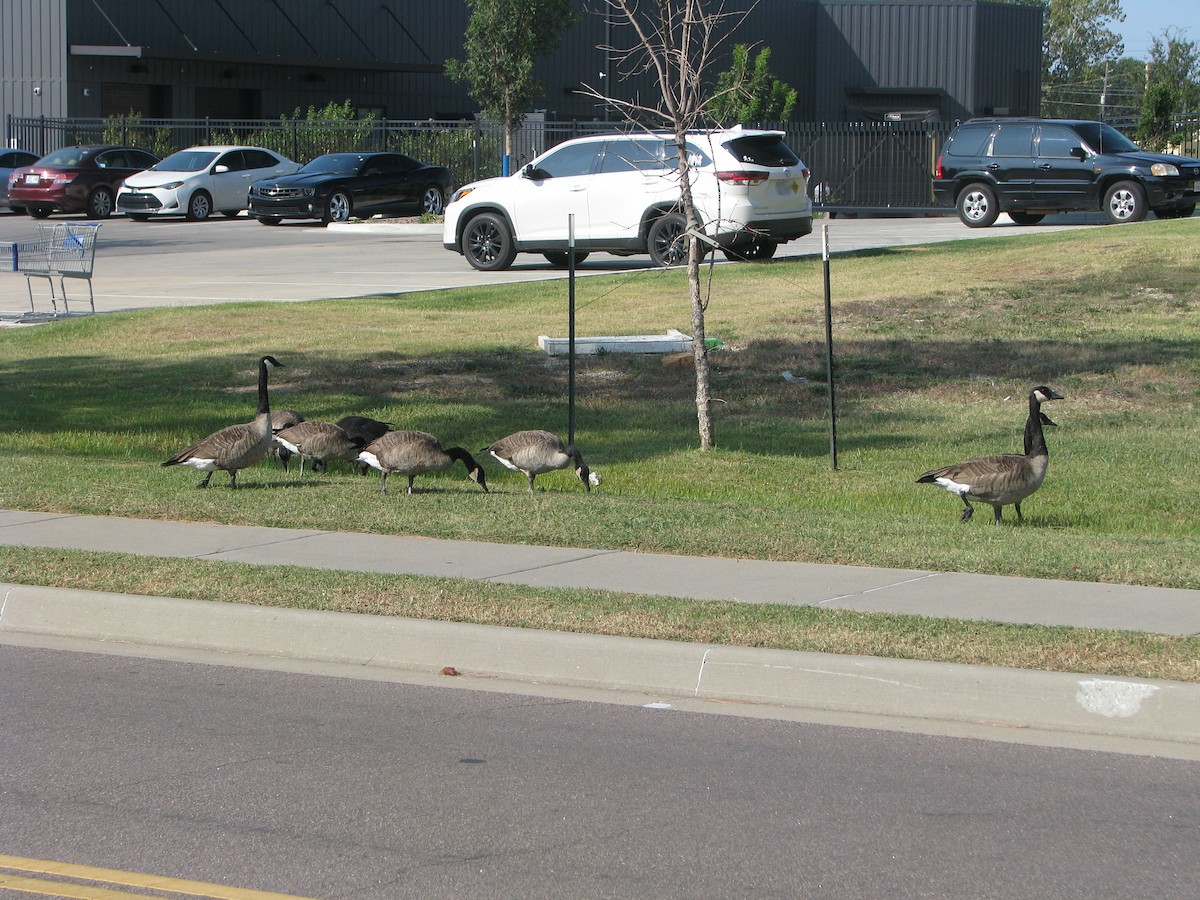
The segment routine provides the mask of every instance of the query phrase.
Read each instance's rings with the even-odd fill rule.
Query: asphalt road
[[[440,226],[363,224],[323,227],[298,221],[269,229],[244,216],[231,220],[220,217],[198,223],[166,219],[137,223],[118,215],[103,222],[98,237],[93,282],[98,312],[155,307],[178,307],[251,300],[294,301],[374,295],[566,277],[538,255],[521,254],[512,269],[499,273],[478,273],[458,254],[442,249]],[[1052,231],[1078,227],[1099,219],[1079,215],[1054,217],[1037,226],[1016,227],[1005,217],[991,229],[969,229],[952,216],[820,220],[813,234],[781,247],[779,257],[821,254],[821,227],[828,224],[830,252]],[[6,213],[0,215],[0,243],[37,238],[39,225],[85,220],[77,216],[55,216],[42,222]],[[581,275],[601,275],[651,268],[648,256],[624,258],[596,253],[580,266]],[[24,277],[0,272],[0,316],[29,312],[29,299]],[[36,312],[47,313],[52,309],[45,281],[33,281]],[[68,281],[71,296],[86,295],[86,287]]]
[[[1200,764],[1186,762],[433,687],[301,675],[0,645],[0,847],[7,854],[324,898],[477,897],[977,897],[1016,898],[1193,897],[1200,874]]]

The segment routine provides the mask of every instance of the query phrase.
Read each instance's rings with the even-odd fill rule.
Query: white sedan
[[[126,178],[116,200],[117,210],[139,222],[156,215],[182,215],[192,221],[205,220],[216,210],[228,217],[234,217],[247,208],[249,186],[256,180],[290,174],[299,169],[300,165],[270,150],[257,147],[221,145],[217,146],[199,146],[176,152],[149,169]]]

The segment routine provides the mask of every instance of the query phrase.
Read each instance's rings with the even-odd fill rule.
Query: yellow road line
[[[0,891],[11,890],[73,900],[126,900],[137,897],[146,897],[146,894],[136,894],[65,882],[26,878],[0,873]]]
[[[206,898],[210,900],[314,900],[310,898],[167,877],[0,854],[0,868],[41,875],[49,875]],[[85,900],[105,900],[142,896],[95,887],[68,883],[29,879],[0,872],[0,889],[17,890]],[[44,887],[54,887],[53,891],[17,885],[12,882],[23,882]]]

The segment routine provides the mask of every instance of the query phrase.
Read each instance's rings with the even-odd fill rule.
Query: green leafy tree
[[[1045,11],[1043,23],[1043,57],[1044,77],[1043,90],[1046,97],[1051,98],[1055,90],[1087,80],[1107,62],[1115,61],[1123,54],[1124,46],[1120,36],[1109,28],[1109,24],[1123,22],[1125,17],[1119,0],[1043,0]],[[1047,114],[1077,114],[1076,109],[1056,109],[1051,101],[1043,112]]]
[[[535,59],[558,48],[561,32],[578,21],[569,0],[466,0],[472,11],[466,33],[465,60],[450,59],[445,62],[446,73],[452,80],[468,83],[472,98],[480,104],[485,114],[500,121],[504,131],[505,154],[511,157],[514,153],[513,135],[534,97],[545,90],[534,74]]]
[[[769,69],[771,50],[767,46],[760,49],[751,63],[749,45],[737,43],[733,49],[732,67],[718,76],[716,96],[708,109],[715,120],[727,123],[752,123],[781,122],[789,119],[797,101],[797,92],[772,74]]]
[[[1162,35],[1153,39],[1149,61],[1146,66],[1146,90],[1143,99],[1138,131],[1139,139],[1149,147],[1163,148],[1170,143],[1178,143],[1180,136],[1175,125],[1181,114],[1200,108],[1200,54],[1195,43],[1184,39],[1178,30],[1166,29]]]

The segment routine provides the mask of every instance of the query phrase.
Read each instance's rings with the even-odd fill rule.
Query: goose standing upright
[[[601,484],[598,473],[591,472],[574,445],[567,445],[557,436],[547,431],[529,430],[514,433],[484,448],[480,452],[488,452],[503,465],[512,470],[521,472],[528,478],[529,492],[533,492],[535,475],[572,466],[589,493],[592,486]]]
[[[361,440],[350,436],[344,429],[333,423],[317,421],[305,421],[276,432],[273,438],[282,450],[286,450],[289,458],[293,453],[300,456],[300,477],[304,475],[304,462],[306,458],[312,460],[312,471],[318,472],[327,468],[327,462],[334,460],[354,461],[363,447]],[[285,458],[285,471],[288,464]]]
[[[273,436],[268,394],[268,368],[284,366],[272,356],[264,354],[259,361],[258,400],[257,416],[249,423],[228,426],[183,449],[161,464],[162,466],[185,465],[208,473],[198,486],[207,488],[213,471],[219,469],[229,471],[231,488],[237,489],[236,475],[238,471],[257,462],[265,456],[273,443]]]
[[[1045,478],[1048,462],[1048,450],[1044,437],[1043,424],[1055,425],[1040,411],[1041,403],[1066,398],[1049,387],[1042,385],[1032,389],[1029,396],[1029,411],[1024,433],[1025,453],[982,457],[924,473],[916,483],[935,483],[961,498],[965,507],[960,521],[967,522],[974,512],[970,500],[989,504],[993,507],[995,523],[1002,522],[1001,510],[1004,505],[1015,505],[1018,521],[1022,521],[1021,502],[1040,487]]]
[[[461,447],[444,448],[438,439],[431,434],[419,431],[406,430],[402,431],[390,431],[368,445],[357,457],[358,461],[381,471],[381,496],[385,496],[388,476],[393,473],[405,475],[408,480],[407,491],[410,495],[414,493],[413,484],[415,476],[432,472],[443,471],[451,467],[455,461],[463,462],[469,477],[478,483],[484,492],[489,492],[484,472],[470,453]]]

